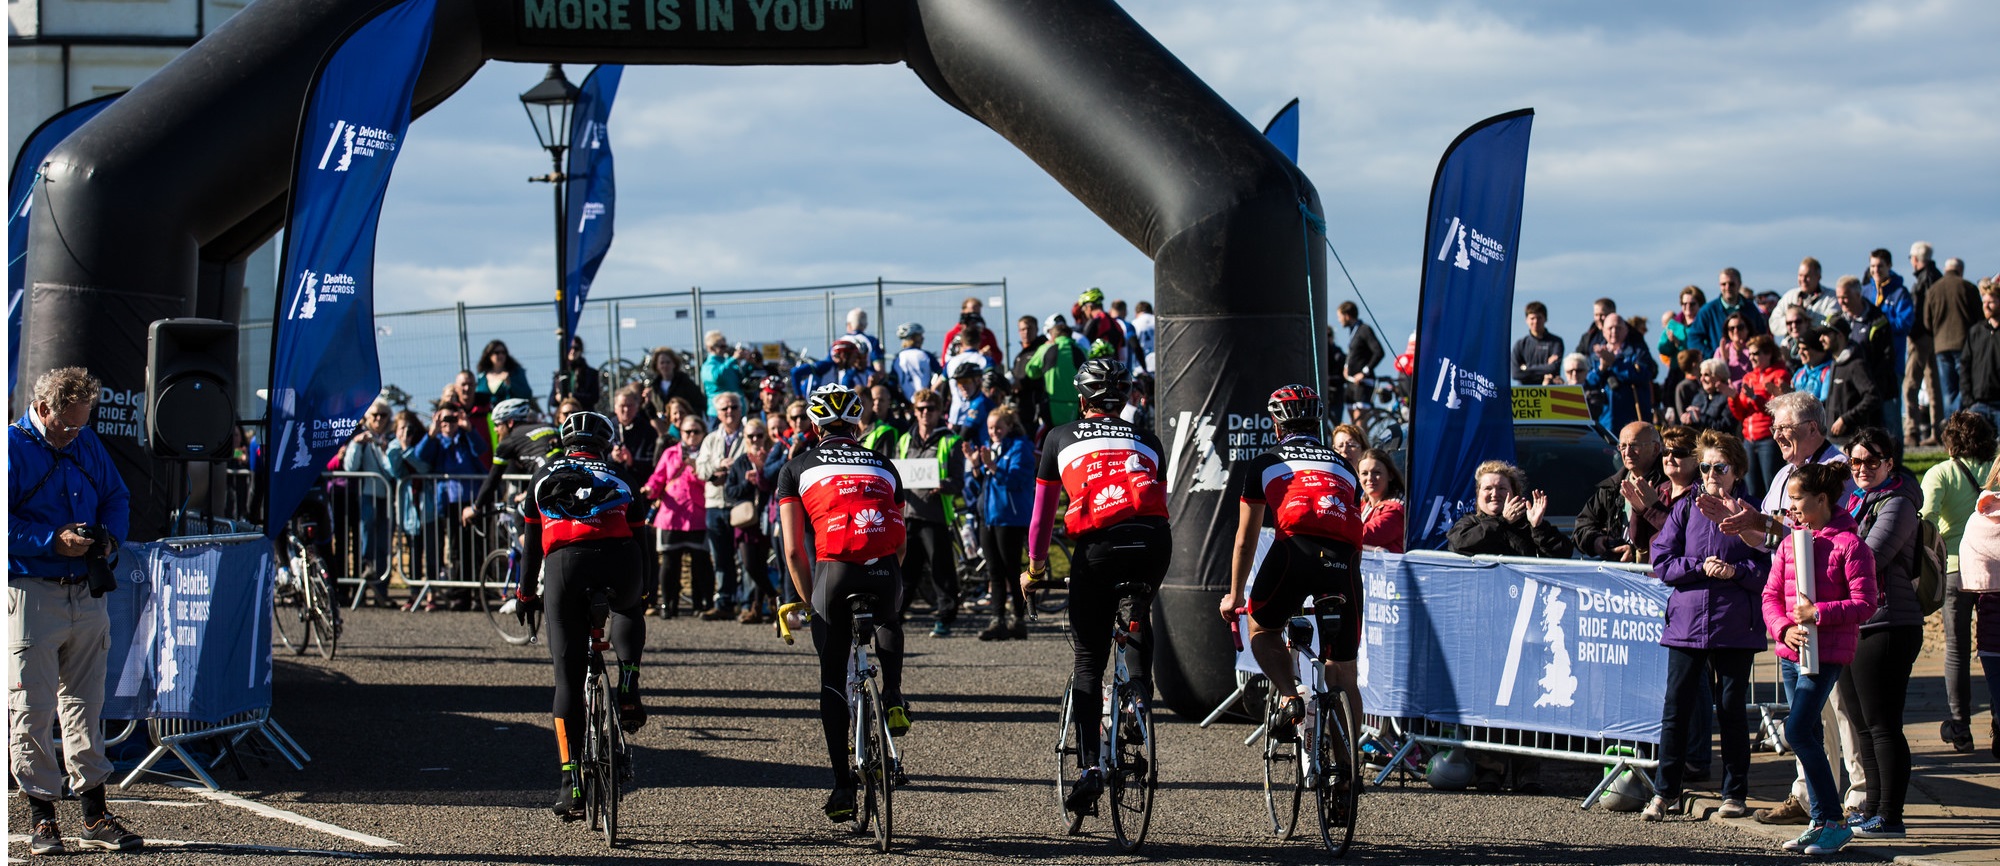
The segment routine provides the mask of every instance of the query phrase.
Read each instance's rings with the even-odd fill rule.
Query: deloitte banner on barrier
[[[1666,649],[1659,645],[1669,588],[1649,577],[1585,563],[1523,566],[1475,561],[1445,554],[1396,555],[1371,552],[1364,555],[1365,607],[1360,676],[1364,706],[1372,714],[1600,738],[1658,742],[1665,687]]]
[[[225,545],[208,544],[177,548],[162,542],[123,545],[117,570],[119,589],[107,595],[111,632],[103,716],[116,719],[179,718],[213,723],[245,711],[267,707],[271,704],[273,559],[270,543],[261,540]]]

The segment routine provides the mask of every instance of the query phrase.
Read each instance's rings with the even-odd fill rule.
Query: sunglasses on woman
[[[1719,462],[1715,463],[1702,463],[1698,464],[1698,468],[1701,474],[1705,475],[1710,474],[1728,472],[1734,473],[1734,468],[1732,464],[1725,462]]]

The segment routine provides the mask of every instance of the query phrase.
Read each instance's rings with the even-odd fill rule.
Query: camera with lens
[[[87,586],[92,597],[101,597],[117,588],[117,581],[112,569],[112,558],[116,555],[115,541],[108,529],[101,525],[85,525],[78,528],[77,532],[91,540],[91,545],[84,555],[88,572]]]

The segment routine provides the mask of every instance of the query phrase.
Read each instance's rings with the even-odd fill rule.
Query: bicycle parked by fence
[[[877,598],[869,594],[856,594],[845,597],[852,615],[852,639],[848,662],[845,695],[850,718],[849,741],[850,768],[861,783],[863,797],[855,814],[854,833],[866,832],[872,824],[878,850],[885,853],[890,849],[893,832],[893,788],[907,784],[897,749],[891,735],[880,692],[878,668],[871,662],[869,652],[875,632],[874,614]],[[780,606],[777,616],[780,636],[788,645],[794,642],[791,614],[802,611],[799,626],[809,623],[812,613],[808,602],[793,602]]]
[[[323,503],[315,510],[308,501],[287,526],[282,538],[286,559],[274,582],[273,609],[274,631],[285,646],[296,654],[304,655],[310,648],[329,661],[335,656],[342,629],[340,606],[333,582],[325,562],[316,548],[330,528]]]
[[[601,588],[589,592],[591,624],[584,683],[585,727],[581,756],[577,769],[584,797],[584,810],[591,829],[602,831],[609,847],[617,847],[617,825],[620,802],[634,775],[631,750],[624,731],[617,695],[618,677],[607,675],[604,653],[611,648],[604,632],[609,612],[609,598]]]
[[[1105,783],[1117,845],[1126,853],[1136,852],[1146,839],[1157,787],[1157,766],[1154,727],[1149,704],[1133,680],[1127,654],[1137,650],[1129,645],[1139,637],[1139,623],[1130,619],[1129,606],[1153,594],[1153,588],[1144,582],[1125,582],[1113,588],[1119,613],[1114,623],[1111,681],[1107,685],[1100,717],[1100,753],[1093,759]],[[1073,691],[1066,681],[1055,758],[1055,791],[1058,814],[1071,836],[1079,833],[1085,816],[1098,813],[1095,804],[1081,811],[1072,812],[1067,805],[1076,784],[1076,768],[1084,766],[1079,745],[1071,741],[1077,715]]]
[[[481,586],[478,592],[478,603],[501,638],[509,644],[519,646],[537,642],[543,613],[539,606],[523,607],[519,601],[521,584],[526,577],[522,572],[522,519],[517,502],[500,507],[493,523],[493,536],[499,547],[487,555],[478,573]]]
[[[1291,617],[1285,629],[1286,646],[1300,682],[1305,686],[1306,713],[1293,731],[1283,731],[1273,721],[1279,717],[1281,696],[1267,686],[1261,734],[1265,801],[1274,834],[1288,840],[1295,834],[1305,793],[1312,792],[1321,839],[1334,857],[1343,857],[1351,845],[1363,779],[1360,773],[1356,722],[1346,694],[1331,688],[1315,642],[1315,634],[1339,634],[1343,603],[1339,595],[1314,598],[1313,614]],[[1240,622],[1231,628],[1239,653],[1243,647]]]

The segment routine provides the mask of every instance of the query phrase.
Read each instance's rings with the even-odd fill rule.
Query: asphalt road
[[[249,759],[245,781],[225,767],[220,776],[231,794],[333,827],[314,829],[154,782],[115,792],[113,808],[137,831],[163,842],[146,855],[158,863],[325,863],[337,852],[402,863],[556,864],[637,858],[649,862],[855,863],[877,858],[864,840],[826,822],[819,810],[829,778],[815,716],[816,680],[808,648],[784,646],[766,626],[650,620],[644,689],[653,721],[636,736],[637,789],[624,800],[624,847],[611,851],[582,824],[561,824],[548,813],[557,764],[548,713],[551,675],[545,649],[501,645],[479,613],[360,611],[352,613],[335,661],[281,655],[274,686],[275,715],[314,758],[303,773]],[[1207,730],[1170,715],[1159,726],[1162,788],[1150,837],[1139,857],[1116,854],[1107,820],[1092,819],[1080,838],[1063,835],[1052,800],[1053,727],[1071,655],[1057,623],[1045,617],[1029,641],[980,643],[973,617],[952,638],[934,639],[912,627],[907,686],[916,724],[902,745],[912,784],[896,796],[897,862],[1002,863],[1242,862],[1303,863],[1328,859],[1314,843],[1271,839],[1264,816],[1258,753],[1238,744],[1249,728],[1225,724]],[[1406,863],[1623,863],[1724,864],[1798,861],[1768,840],[1692,817],[1649,826],[1632,815],[1577,808],[1598,772],[1580,765],[1550,765],[1547,796],[1452,793],[1396,784],[1366,794],[1351,861]],[[25,807],[10,797],[11,856],[24,857]],[[66,831],[78,830],[73,804],[62,805]]]

